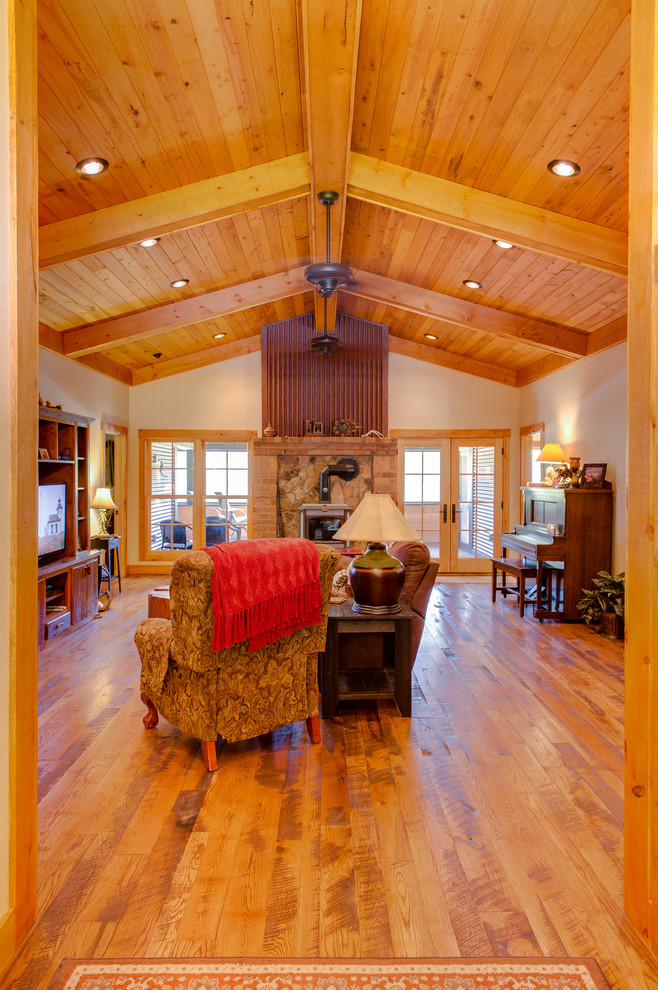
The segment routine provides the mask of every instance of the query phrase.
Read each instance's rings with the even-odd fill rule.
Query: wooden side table
[[[170,593],[168,588],[156,588],[148,594],[148,606],[147,615],[150,619],[152,617],[170,619]]]
[[[109,575],[108,583],[111,594],[111,584],[113,572],[111,557],[113,551],[115,555],[115,574],[118,579],[119,593],[121,593],[120,552],[120,535],[113,535],[103,536],[98,534],[90,538],[90,545],[92,549],[101,550],[105,550],[106,554],[105,559],[108,567]]]
[[[352,599],[343,603],[330,605],[325,652],[320,655],[320,681],[322,716],[327,717],[333,715],[340,700],[349,699],[365,700],[369,699],[394,698],[402,716],[411,716],[411,624],[414,613],[406,604],[402,603],[400,612],[390,616],[378,617],[363,615],[352,610]],[[340,636],[345,633],[375,633],[394,636],[394,667],[340,669]]]

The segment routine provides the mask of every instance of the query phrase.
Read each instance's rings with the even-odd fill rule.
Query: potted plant
[[[624,573],[614,576],[606,571],[599,571],[597,577],[593,579],[594,589],[583,589],[583,597],[576,606],[587,624],[599,624],[599,632],[612,638],[620,638],[622,634],[625,603],[625,577]]]

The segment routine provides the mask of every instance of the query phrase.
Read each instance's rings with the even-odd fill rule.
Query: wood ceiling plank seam
[[[264,275],[272,274],[277,270],[275,261],[271,254],[264,218],[264,210],[259,211],[251,211],[246,215],[251,237],[252,237],[258,261],[258,265]],[[293,267],[299,264],[299,260],[296,257],[294,263],[289,266]]]
[[[259,95],[253,72],[250,72],[251,55],[245,26],[240,17],[225,16],[218,19],[219,29],[222,36],[230,74],[233,82],[243,127],[250,137],[250,159],[252,163],[261,164],[268,160],[283,156],[271,153],[267,146],[266,136],[263,127],[263,118],[259,110]]]
[[[250,27],[244,33],[244,42],[247,47],[258,102],[257,103],[268,158],[284,157],[288,155],[285,124],[281,99],[281,80],[279,76],[272,21],[269,4],[264,2],[250,6],[248,15]],[[304,150],[297,146],[296,151]],[[285,8],[285,2],[280,5]]]
[[[435,256],[434,263],[431,267],[432,275],[429,280],[435,284],[439,282],[443,291],[464,296],[473,292],[463,286],[463,280],[470,277],[472,273],[467,266],[467,262],[474,240],[470,233],[456,228],[448,229],[447,236],[442,249],[440,263],[437,255]],[[437,280],[433,273],[438,271],[439,275]],[[432,285],[424,285],[429,289]],[[427,274],[424,283],[428,281]]]
[[[145,249],[132,247],[118,248],[106,253],[105,257],[112,259],[111,263],[122,264],[141,289],[140,298],[143,306],[155,305],[162,301],[162,297],[158,283],[154,281],[152,275],[146,267],[145,263],[149,252],[145,253]]]
[[[351,146],[353,150],[357,149],[365,154],[370,144],[371,134],[376,104],[377,85],[382,68],[382,57],[388,0],[380,0],[380,2],[369,4],[368,16],[362,20],[357,56],[356,77],[356,92],[358,96],[354,102],[354,112],[352,124]]]
[[[552,154],[550,149],[559,148],[560,154],[580,163],[581,153],[586,152],[588,144],[581,147],[578,127],[573,132],[568,122],[584,119],[589,109],[597,103],[607,87],[608,81],[601,65],[602,60],[612,60],[616,66],[615,73],[622,71],[628,62],[629,50],[628,24],[624,22],[614,35],[594,67],[583,77],[579,86],[562,107],[561,116],[547,132],[545,137],[528,163],[534,175],[532,183],[515,183],[509,190],[509,198],[515,200],[520,196],[523,201],[543,206],[546,198],[544,188],[555,189],[555,179],[545,169],[547,155]],[[577,175],[571,183],[565,185],[573,191],[581,182]]]
[[[271,211],[264,211],[263,215],[264,227],[270,249],[270,255],[275,261],[278,261],[281,267],[285,267],[285,262],[286,252],[284,247],[282,234],[278,219],[275,213]]]
[[[70,266],[63,266],[53,276],[49,282],[54,298],[64,300],[78,312],[93,313],[92,319],[104,318],[115,315],[120,302],[107,285],[101,284],[94,278],[92,272],[82,267],[77,270]],[[90,307],[90,299],[94,301]]]
[[[301,68],[299,47],[297,40],[297,12],[294,0],[283,3],[275,2],[274,8],[270,0],[270,21],[272,29],[279,94],[281,102],[281,110],[286,156],[304,151],[307,147],[303,121]]]
[[[216,224],[215,236],[213,246],[213,252],[221,265],[224,277],[227,281],[227,285],[237,285],[241,280],[236,259],[234,252],[234,241],[231,235],[231,226],[223,222]]]
[[[172,237],[180,249],[182,258],[176,268],[175,274],[190,278],[190,285],[184,287],[181,291],[186,294],[190,292],[197,294],[204,291],[211,291],[220,287],[214,272],[203,261],[195,240],[188,236],[189,231],[173,233]],[[240,282],[249,278],[249,267],[244,254],[243,245],[235,224],[236,217],[232,217],[229,222],[224,225],[223,243],[231,245],[231,257],[236,265],[237,275],[236,281]]]
[[[446,4],[416,3],[413,7],[409,2],[406,6],[406,15],[410,25],[409,35],[399,66],[392,67],[389,60],[386,64],[386,75],[392,73],[395,92],[391,113],[391,124],[385,143],[380,141],[380,147],[385,146],[387,160],[403,166],[405,162],[407,148],[413,132],[413,126],[419,116],[419,108],[433,53],[444,44],[440,33]],[[437,17],[437,6],[442,8]],[[419,72],[419,66],[425,67]]]
[[[367,268],[367,260],[371,259],[372,251],[371,246],[373,242],[373,227],[377,208],[368,203],[352,200],[351,204],[355,209],[353,231],[351,238],[352,245],[349,254],[344,255],[348,258],[351,267],[362,268]]]
[[[144,275],[144,286],[152,301],[144,304],[150,307],[163,304],[176,297],[178,293],[171,289],[169,284],[177,273],[177,262],[170,259],[179,256],[179,252],[172,240],[163,238],[161,242],[151,249],[145,249],[132,245],[125,249],[134,252]],[[108,252],[104,252],[99,256],[93,256],[104,258]]]
[[[473,79],[477,78],[478,67],[486,49],[488,33],[482,28],[483,23],[490,22],[489,35],[500,14],[503,0],[472,0],[468,7],[465,29],[460,41],[454,38],[454,45],[460,45],[447,69],[446,78],[434,111],[434,123],[419,170],[434,175],[440,175],[440,165],[444,158],[449,136],[459,124],[461,109],[471,88]]]
[[[159,176],[159,186],[171,184],[170,175],[175,174],[177,185],[187,185],[207,176],[207,166],[203,167],[203,157],[199,153],[200,146],[205,145],[191,102],[187,99],[177,64],[170,47],[167,33],[159,23],[159,14],[152,0],[142,0],[138,8],[121,0],[113,0],[111,7],[103,4],[103,12],[111,11],[111,39],[127,78],[141,98],[134,106],[140,116],[144,114],[161,140],[168,160],[168,171]],[[180,140],[174,145],[172,141],[174,135]],[[98,10],[100,5],[91,0]]]
[[[587,317],[583,314],[598,308],[602,309],[612,305],[626,305],[626,283],[612,277],[609,281],[605,281],[593,278],[584,280],[577,301],[565,289],[551,297],[551,303],[555,302],[554,314],[557,322],[567,319],[575,322],[586,321]]]
[[[222,288],[231,283],[225,270],[223,254],[214,249],[219,248],[218,239],[218,224],[208,224],[188,229],[186,234],[194,245],[207,270],[212,273],[212,277],[217,288]],[[233,281],[237,281],[236,277]]]
[[[75,257],[137,242],[146,235],[159,236],[220,219],[274,202],[306,194],[308,187],[308,162],[305,154],[249,169],[242,173],[232,173],[109,208],[82,218],[73,218],[40,228],[40,266],[45,267]]]
[[[235,88],[225,47],[224,40],[218,21],[219,10],[216,4],[194,3],[189,10],[195,30],[196,38],[208,78],[209,87],[232,164],[232,170],[242,170],[254,164],[247,136],[248,132],[243,125],[241,102]]]
[[[295,237],[298,247],[297,253],[299,259],[299,263],[306,264],[311,263],[310,238],[309,205],[309,197],[291,200],[291,205],[294,222]]]
[[[76,149],[80,150],[82,158],[91,149],[118,160],[117,146],[120,141],[118,123],[120,117],[119,108],[110,101],[108,108],[105,84],[84,51],[76,48],[66,60],[52,47],[42,30],[39,42],[39,66],[40,120],[50,123],[52,115],[45,117],[48,107],[61,108],[59,116],[67,121],[66,133],[71,135],[70,162],[66,162],[58,178],[58,186],[82,185],[79,177],[71,170],[76,161]],[[106,204],[106,195],[117,189],[109,203],[132,198],[143,190],[128,168],[105,176],[105,182],[99,184],[92,181],[85,186],[85,191],[92,201],[89,205],[90,210]],[[122,143],[137,159],[140,150],[129,132]],[[81,109],[85,110],[83,131],[78,126],[78,121],[82,119]]]
[[[84,57],[84,65],[79,58],[66,64],[82,93],[87,94],[90,104],[107,136],[104,141],[95,149],[96,153],[103,153],[107,146],[107,137],[112,140],[112,148],[105,157],[116,164],[123,162],[123,173],[131,174],[140,187],[140,194],[161,186],[163,171],[167,168],[168,158],[166,149],[151,121],[156,93],[150,92],[149,79],[142,74],[136,86],[129,73],[130,62],[136,51],[142,49],[141,40],[131,31],[123,55],[117,62],[116,42],[121,40],[118,36],[118,28],[126,25],[125,17],[120,19],[120,3],[99,7],[93,3],[81,3],[75,7],[75,23]],[[126,126],[126,118],[129,112],[134,117],[133,109],[143,116],[139,128]],[[133,172],[128,162],[143,162],[139,176]],[[108,31],[103,17],[110,10],[112,18],[112,31]],[[130,148],[130,155],[119,153],[118,149]],[[74,96],[71,111],[75,113],[76,101]],[[86,52],[89,44],[93,44],[93,50]],[[85,124],[89,127],[91,120],[86,117]],[[150,115],[146,110],[147,104],[150,108]]]
[[[446,180],[436,178],[353,154],[350,165],[350,195],[405,213],[413,213],[475,233],[495,237],[505,234],[513,243],[533,250],[564,257],[618,274],[626,272],[626,237],[618,232],[579,220],[544,211],[536,207],[487,193]]]
[[[559,17],[547,37],[522,93],[503,121],[498,141],[489,150],[478,172],[478,185],[482,188],[492,189],[502,170],[508,162],[513,150],[526,130],[534,126],[536,116],[542,112],[544,103],[548,98],[551,87],[555,86],[560,76],[568,68],[574,45],[574,39],[579,39],[592,18],[592,9],[583,4],[566,2]]]
[[[405,261],[405,274],[404,279],[419,285],[427,275],[427,271],[432,268],[432,261],[440,257],[445,248],[450,229],[447,225],[440,225],[424,218],[420,218],[421,222],[418,229],[419,235],[416,240],[413,247]]]
[[[420,224],[420,218],[405,217],[402,223],[398,224],[399,228],[399,232],[396,244],[396,250],[387,267],[387,274],[391,277],[397,280],[404,280],[403,272],[406,271],[409,258],[416,238],[417,230]],[[406,221],[416,221],[411,223]]]
[[[293,212],[292,214],[291,204],[278,204],[275,208],[275,213],[278,218],[282,241],[285,253],[285,265],[290,268],[298,266],[300,262],[295,230]],[[273,268],[275,265],[275,260],[270,258],[269,263]]]
[[[368,152],[378,158],[385,152],[394,122],[396,103],[400,88],[401,72],[412,29],[412,18],[404,17],[411,5],[400,0],[389,0],[385,25],[382,37],[382,43],[374,102],[375,109],[370,129]]]
[[[507,4],[496,20],[467,96],[460,110],[460,118],[448,141],[437,174],[472,185],[477,181],[478,148],[477,135],[487,117],[494,112],[494,105],[503,102],[502,118],[521,88],[524,70],[528,75],[532,67],[528,60],[521,59],[521,72],[517,64],[515,75],[521,76],[521,81],[511,81],[509,67],[515,64],[514,53],[522,49],[522,31],[529,25],[535,24],[535,31],[544,22],[554,0],[548,0],[542,4],[540,17],[535,9],[533,16],[534,0],[513,0],[512,4]],[[557,17],[557,10],[549,16]]]
[[[524,200],[534,184],[534,174],[530,166],[535,162],[537,152],[533,149],[543,149],[543,158],[550,158],[553,148],[566,149],[565,133],[551,135],[556,120],[560,119],[571,97],[577,89],[585,75],[593,71],[601,52],[621,23],[610,17],[613,8],[609,8],[607,17],[601,17],[599,11],[595,9],[580,35],[575,38],[571,55],[563,67],[559,83],[545,95],[542,105],[542,112],[536,115],[531,127],[521,134],[513,156],[503,169],[491,188],[493,192]],[[526,167],[521,171],[520,161],[525,161]],[[627,14],[627,9],[622,15],[622,20]],[[618,9],[623,12],[623,4]],[[575,119],[568,115],[568,120]]]
[[[119,262],[112,254],[108,252],[101,270],[96,273],[98,280],[106,286],[108,291],[112,291],[118,300],[121,311],[125,312],[125,307],[129,306],[131,310],[138,308],[144,308],[161,302],[161,297],[155,298],[149,293],[142,291],[142,283],[135,279],[127,267]]]

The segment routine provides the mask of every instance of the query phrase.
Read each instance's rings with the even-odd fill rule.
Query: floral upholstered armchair
[[[320,624],[300,629],[252,652],[244,641],[218,651],[212,650],[213,628],[213,561],[207,552],[201,550],[184,553],[172,565],[170,580],[170,619],[150,618],[141,621],[136,629],[135,640],[141,661],[141,696],[149,711],[142,721],[148,729],[158,724],[158,712],[179,730],[201,740],[204,763],[209,771],[217,768],[215,744],[218,733],[229,742],[251,738],[299,720],[306,719],[310,740],[319,743],[317,656],[324,648],[333,572],[339,555],[333,548],[318,544],[322,601],[322,620]]]

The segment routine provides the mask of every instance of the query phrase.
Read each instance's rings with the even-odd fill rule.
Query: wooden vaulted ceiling
[[[132,385],[257,350],[262,325],[312,311],[317,301],[303,274],[308,263],[325,259],[325,212],[315,195],[328,188],[341,194],[331,213],[331,259],[352,266],[355,281],[331,299],[329,308],[390,326],[390,350],[512,385],[521,385],[625,338],[630,0],[111,0],[40,0],[39,9],[40,340],[44,346]],[[93,154],[107,159],[111,167],[95,178],[80,177],[73,166]],[[548,173],[547,162],[557,157],[579,162],[581,174],[565,180]],[[150,234],[161,238],[151,250],[137,243]],[[492,243],[495,236],[515,244],[505,252]],[[182,290],[169,287],[175,277],[190,279]],[[466,277],[483,283],[480,291],[465,288]]]

